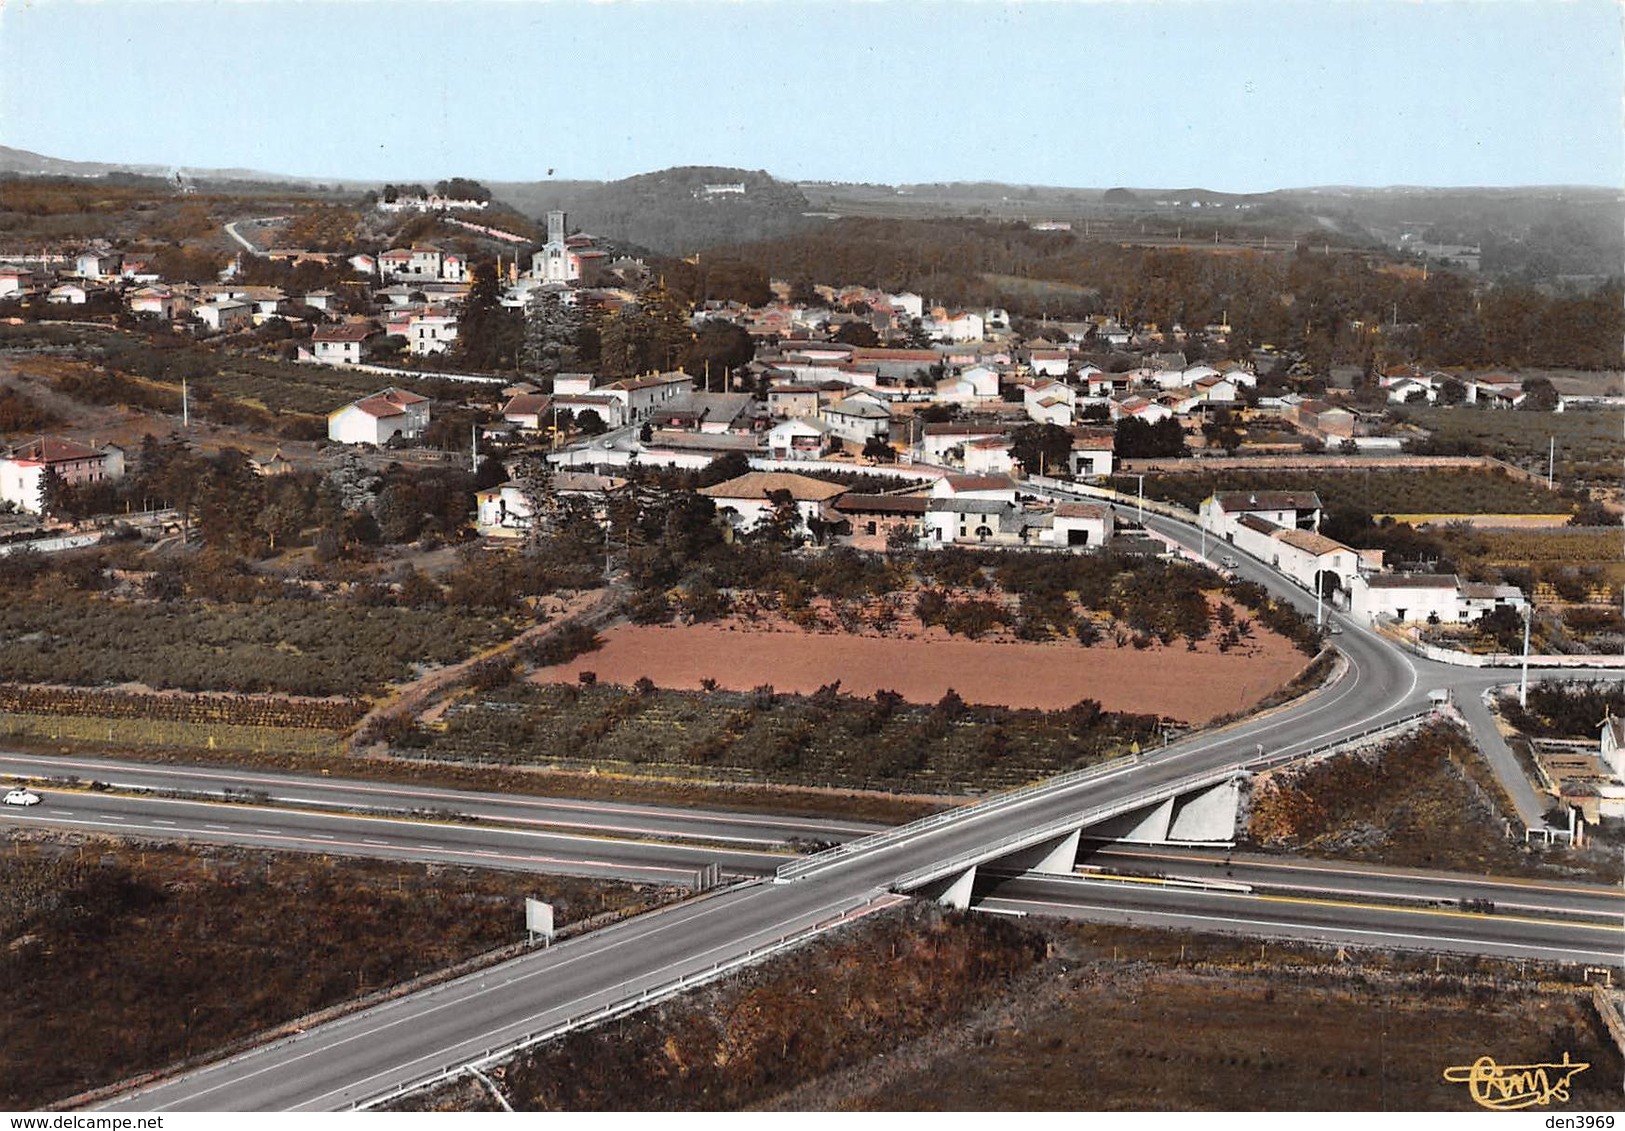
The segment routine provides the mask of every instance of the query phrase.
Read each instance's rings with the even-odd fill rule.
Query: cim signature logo
[[[1569,1053],[1565,1051],[1561,1064],[1500,1065],[1490,1056],[1479,1057],[1472,1065],[1447,1067],[1442,1074],[1446,1082],[1467,1084],[1474,1103],[1491,1110],[1513,1110],[1568,1101],[1570,1080],[1590,1067],[1589,1063],[1571,1062]]]

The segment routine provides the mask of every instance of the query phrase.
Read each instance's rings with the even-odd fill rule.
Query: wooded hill
[[[572,229],[666,254],[683,255],[721,243],[773,239],[804,230],[820,222],[802,215],[811,208],[800,190],[761,171],[696,166],[669,169],[612,182],[543,182],[491,185],[498,197],[525,214],[539,217],[549,210],[565,209]],[[707,192],[705,185],[741,185],[744,192]]]

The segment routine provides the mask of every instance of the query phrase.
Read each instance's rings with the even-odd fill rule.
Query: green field
[[[1194,510],[1215,491],[1293,491],[1317,493],[1328,511],[1353,510],[1373,515],[1564,514],[1574,511],[1574,501],[1528,481],[1500,471],[1398,470],[1258,471],[1219,470],[1210,472],[1146,475],[1144,489],[1147,496],[1174,502]],[[1118,476],[1115,486],[1132,492],[1137,485],[1134,477]]]
[[[965,706],[948,702],[929,707],[826,693],[804,696],[727,692],[695,693],[607,686],[515,685],[453,706],[441,725],[418,727],[396,740],[396,753],[456,761],[516,763],[579,770],[591,768],[649,776],[947,793],[1006,787],[1129,752],[1132,744],[1156,741],[1157,717],[1104,713],[1089,705],[1056,712]]]
[[[1560,413],[1481,410],[1476,408],[1407,406],[1400,410],[1402,417],[1433,432],[1436,443],[1461,446],[1463,450],[1489,455],[1544,475],[1553,439],[1556,444],[1555,474],[1560,481],[1574,485],[1599,483],[1616,484],[1620,477],[1625,419],[1618,410],[1576,409]]]

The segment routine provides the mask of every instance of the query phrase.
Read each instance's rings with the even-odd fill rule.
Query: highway
[[[160,797],[42,789],[40,805],[0,811],[2,820],[22,827],[54,829],[159,840],[185,840],[280,850],[507,869],[648,883],[689,885],[698,870],[714,862],[727,875],[763,876],[787,860],[784,854],[679,841],[675,843],[604,835],[590,836],[430,818],[406,819],[361,816],[347,812],[185,800]]]
[[[1486,912],[1448,906],[1382,905],[1333,895],[1226,890],[1222,888],[1172,885],[1154,881],[1129,882],[1081,877],[1022,877],[997,884],[977,905],[987,912],[1050,915],[1139,926],[1295,940],[1365,948],[1389,948],[1617,966],[1625,949],[1625,924],[1618,915],[1612,923],[1559,919],[1501,910]]]
[[[1479,673],[1421,661],[1367,630],[1349,627],[1337,641],[1347,665],[1338,681],[1293,704],[1085,776],[1002,797],[850,844],[803,864],[798,878],[784,882],[754,881],[522,957],[503,966],[379,1007],[131,1095],[112,1106],[129,1109],[277,1110],[334,1108],[366,1103],[387,1092],[610,1007],[631,1008],[654,993],[723,971],[823,928],[832,918],[889,902],[891,888],[905,877],[960,868],[988,859],[992,846],[1017,844],[1091,813],[1120,810],[1186,782],[1235,772],[1261,756],[1290,757],[1424,709],[1431,687],[1464,691]],[[1621,963],[1622,946],[1610,927],[1566,924],[1567,930],[1594,932],[1554,942],[1517,916],[1471,914],[1423,919],[1415,908],[1353,910],[1345,900],[1301,907],[1319,919],[1290,929],[1334,943],[1359,930],[1361,945],[1488,952]],[[1253,562],[1242,568],[1277,594],[1312,610],[1314,598]],[[1226,912],[1203,921],[1231,920],[1235,930],[1286,930],[1279,900],[1267,921]],[[1212,910],[1181,905],[1154,914],[1194,919]],[[1198,532],[1155,520],[1194,544]]]
[[[494,793],[421,785],[295,774],[282,771],[147,764],[107,758],[41,756],[0,752],[0,778],[91,781],[127,791],[145,791],[243,800],[245,793],[254,800],[290,807],[469,818],[521,827],[592,834],[679,841],[688,840],[744,848],[778,847],[794,841],[836,843],[880,831],[883,826],[863,822],[706,809]]]

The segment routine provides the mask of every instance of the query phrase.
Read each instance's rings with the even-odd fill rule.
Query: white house
[[[1082,548],[1097,549],[1106,545],[1111,539],[1114,529],[1114,517],[1112,509],[1106,505],[1067,501],[1057,504],[1053,512],[1051,544],[1058,548],[1078,549]]]
[[[922,296],[911,292],[902,293],[888,296],[891,305],[903,315],[911,319],[922,319],[924,310]]]
[[[884,407],[869,400],[849,397],[820,409],[820,418],[839,438],[861,445],[874,436],[886,440],[890,433],[891,413]]]
[[[32,288],[34,280],[34,272],[29,269],[8,265],[0,266],[0,297],[26,293]]]
[[[87,303],[90,292],[88,287],[78,282],[65,282],[51,288],[47,295],[47,301],[52,304],[65,305],[82,305]]]
[[[318,327],[313,333],[311,341],[311,358],[319,363],[339,366],[361,364],[367,357],[369,340],[377,334],[376,328],[367,323],[345,323]]]
[[[1066,376],[1071,358],[1070,353],[1064,350],[1033,349],[1029,354],[1029,368],[1033,375],[1061,378]]]
[[[532,518],[531,507],[517,481],[508,481],[497,486],[476,493],[476,530],[480,535],[517,537],[529,530]],[[595,516],[602,520],[604,502],[628,483],[626,479],[587,472],[556,470],[551,473],[552,490],[559,499],[581,498],[593,504]]]
[[[1618,779],[1625,779],[1625,721],[1617,718],[1607,718],[1602,724],[1599,751],[1602,762],[1612,776]]]
[[[970,443],[1005,436],[1006,427],[996,424],[982,424],[955,422],[925,423],[917,446],[921,456],[926,462],[939,463],[949,460],[949,453],[956,449],[962,450]]]
[[[1104,477],[1113,474],[1115,458],[1115,433],[1109,429],[1072,428],[1072,448],[1070,454],[1070,472],[1075,477]]]
[[[985,399],[996,399],[1000,397],[1000,372],[990,365],[978,364],[963,369],[958,376],[971,385],[973,396]]]
[[[823,455],[836,438],[832,427],[822,420],[797,417],[780,422],[767,432],[767,450],[772,459],[816,459]]]
[[[458,318],[445,308],[432,307],[419,314],[413,316],[409,319],[407,338],[409,352],[417,357],[446,352],[458,336]]]
[[[79,255],[76,260],[76,272],[82,278],[96,280],[108,278],[116,278],[120,273],[122,262],[122,255],[110,252],[87,251]]]
[[[194,316],[210,330],[216,332],[230,332],[251,326],[253,321],[254,309],[249,303],[233,300],[227,300],[196,306],[193,311]]]
[[[1261,518],[1278,527],[1319,530],[1323,507],[1317,493],[1304,491],[1228,491],[1217,492],[1202,502],[1199,509],[1202,523],[1210,532],[1222,538],[1227,537],[1237,519],[1244,514]]]
[[[1023,403],[1028,415],[1034,422],[1065,427],[1071,424],[1076,400],[1076,390],[1059,381],[1046,379],[1023,387]]]
[[[424,396],[390,387],[331,412],[328,417],[328,434],[330,440],[341,443],[383,445],[395,438],[407,440],[419,438],[428,426],[430,415],[430,401]]]
[[[1368,623],[1383,619],[1401,622],[1421,622],[1435,618],[1442,623],[1456,623],[1463,619],[1459,599],[1459,579],[1454,575],[1375,574],[1368,576],[1356,576],[1350,587],[1350,613]]]
[[[1014,461],[1011,453],[1012,441],[1005,435],[969,441],[964,446],[962,464],[967,475],[979,476],[1006,475],[1014,471]]]

